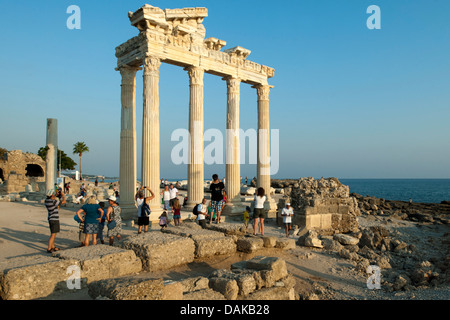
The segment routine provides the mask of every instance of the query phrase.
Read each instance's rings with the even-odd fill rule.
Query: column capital
[[[117,70],[119,71],[122,77],[122,83],[134,83],[137,71],[142,70],[142,68],[138,67],[132,67],[124,65],[116,69]]]
[[[241,80],[242,79],[230,76],[222,79],[226,80],[228,92],[231,94],[239,94],[240,92],[240,86]]]
[[[270,89],[274,87],[274,86],[262,84],[257,84],[259,85],[252,86],[252,87],[257,89],[258,100],[269,100],[269,97]]]
[[[144,60],[144,76],[149,75],[159,76],[159,70],[161,63],[161,59],[155,56],[147,56]]]
[[[190,85],[203,85],[204,69],[201,68],[196,66],[188,66],[190,67],[186,67],[184,70],[188,71],[188,73],[190,80]]]

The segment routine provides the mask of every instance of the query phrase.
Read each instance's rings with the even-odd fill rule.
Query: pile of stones
[[[226,269],[216,270],[206,277],[202,276],[187,278],[177,281],[133,276],[97,281],[89,284],[89,295],[95,299],[128,300],[294,300],[299,299],[294,290],[295,280],[287,271],[285,260],[275,257],[269,257],[257,256],[252,259],[236,263],[231,266],[230,270]]]
[[[318,248],[336,254],[352,263],[355,271],[367,276],[368,266],[378,266],[382,272],[382,288],[389,292],[403,290],[410,290],[450,283],[450,234],[446,233],[441,241],[443,250],[441,258],[437,257],[426,260],[423,255],[419,253],[415,245],[398,240],[388,229],[382,226],[372,226],[347,234],[321,235],[314,231],[309,231],[298,239],[297,244],[303,246]]]
[[[334,178],[322,178],[317,180],[313,178],[302,178],[290,187],[286,188],[284,192],[284,197],[279,204],[279,208],[289,201],[294,211],[293,224],[298,226],[307,230],[314,230],[322,234],[346,233],[356,231],[358,228],[357,216],[361,215],[358,206],[357,200],[349,195],[349,187],[340,183],[338,179]]]
[[[450,204],[445,201],[439,204],[435,203],[418,203],[402,201],[390,200],[368,196],[363,196],[352,192],[351,196],[355,197],[358,201],[358,206],[362,214],[380,216],[385,216],[400,220],[407,220],[415,222],[438,224],[450,224]]]

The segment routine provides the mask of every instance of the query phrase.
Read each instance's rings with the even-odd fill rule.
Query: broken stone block
[[[226,298],[220,293],[212,289],[207,288],[209,289],[203,289],[186,293],[183,295],[183,299],[186,300],[196,300],[200,301],[209,300],[226,300]]]
[[[358,244],[359,240],[359,239],[356,238],[345,234],[335,234],[333,237],[333,239],[339,242],[340,244],[345,245],[354,245]]]
[[[196,291],[199,290],[208,289],[209,287],[209,279],[205,277],[197,277],[193,278],[188,278],[181,281],[181,283],[183,286],[183,293]]]
[[[91,246],[76,248],[65,250],[57,251],[54,256],[64,260],[73,260],[77,261],[81,267],[81,277],[86,279],[88,283],[94,281],[110,278],[113,278],[140,272],[142,269],[142,263],[132,250],[127,250],[112,246],[99,244]]]
[[[236,252],[236,244],[233,238],[226,236],[222,233],[204,229],[198,226],[200,228],[193,227],[191,223],[187,224],[184,224],[176,228],[170,228],[163,231],[164,233],[168,233],[190,238],[195,242],[195,258],[202,258],[217,255],[231,254]]]
[[[278,238],[276,241],[276,243],[275,247],[279,249],[287,250],[291,249],[295,249],[296,245],[296,243],[294,239],[282,238]]]
[[[244,274],[237,278],[237,282],[239,289],[239,295],[244,297],[247,296],[256,290],[257,286],[255,278],[252,273],[248,273],[250,274]]]
[[[277,237],[270,236],[267,236],[263,237],[263,244],[265,248],[274,248],[277,243]]]
[[[262,238],[256,237],[244,237],[240,239],[239,238],[236,244],[237,244],[237,251],[245,252],[247,253],[251,253],[261,249],[264,245],[264,242]]]
[[[78,267],[78,261],[74,260],[63,260],[48,256],[38,254],[33,256],[19,257],[5,260],[0,263],[0,296],[2,300],[27,300],[46,297],[55,291],[68,290],[67,281],[70,275],[68,272],[70,266],[74,265]]]
[[[287,289],[283,287],[272,287],[270,288],[264,288],[260,290],[256,291],[248,296],[245,300],[256,300],[254,301],[263,300],[296,300],[295,290],[293,288],[291,289]]]
[[[239,288],[236,280],[220,277],[211,277],[210,280],[209,284],[212,289],[220,293],[228,300],[236,300],[237,297],[239,293]]]
[[[284,260],[280,258],[276,257],[270,257],[258,256],[251,259],[246,262],[246,268],[261,271],[273,271],[273,278],[275,282],[287,276],[288,274],[286,264]]]
[[[113,300],[181,300],[183,297],[183,288],[180,282],[165,282],[161,279],[142,278],[129,276],[127,277],[101,280],[93,282],[88,285],[89,291],[89,295],[94,299],[100,296]]]
[[[163,233],[159,231],[149,232],[134,236],[124,240],[121,246],[125,249],[133,250],[137,256],[141,259],[142,263],[143,269],[147,271],[152,271],[163,270],[192,262],[195,256],[195,246],[194,242],[191,238]]]

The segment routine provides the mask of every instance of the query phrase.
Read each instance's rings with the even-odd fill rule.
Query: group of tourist
[[[76,213],[74,218],[80,223],[80,240],[82,246],[88,246],[91,238],[94,246],[99,239],[103,245],[103,231],[106,224],[108,228],[107,236],[110,245],[114,245],[114,238],[121,240],[121,226],[122,220],[118,197],[112,195],[107,199],[109,206],[106,210],[104,202],[97,203],[96,196],[89,197],[87,201]],[[196,222],[205,229],[207,222],[211,224],[215,221],[219,225],[221,214],[227,202],[227,197],[224,183],[214,174],[210,185],[211,197],[210,204],[206,206],[207,198],[203,199],[201,203],[194,206],[194,212],[197,216]],[[48,211],[48,218],[51,234],[48,244],[47,252],[51,253],[60,249],[55,246],[55,237],[60,230],[58,209],[60,205],[65,203],[65,193],[58,190],[48,190],[45,205]],[[159,224],[162,230],[169,225],[168,211],[172,210],[175,226],[180,225],[181,217],[181,207],[178,190],[174,185],[166,185],[161,193],[163,208],[163,212],[159,218]],[[244,223],[247,232],[250,219],[253,219],[253,235],[259,234],[264,235],[264,221],[266,214],[264,206],[267,199],[264,188],[259,187],[255,196],[252,209],[247,206],[244,215]],[[148,232],[151,212],[149,202],[156,197],[154,192],[145,185],[137,189],[135,198],[137,207],[138,227],[138,233]],[[285,226],[286,236],[289,237],[293,213],[292,208],[288,202],[281,212]],[[85,186],[81,185],[80,192],[86,191]],[[146,196],[146,190],[151,194]],[[253,215],[250,215],[253,210]]]
[[[103,244],[103,230],[106,224],[108,228],[107,236],[109,239],[109,244],[113,245],[115,236],[119,241],[121,238],[121,209],[115,196],[110,196],[108,199],[109,206],[106,210],[104,202],[97,203],[96,196],[91,196],[88,200],[76,213],[74,219],[79,222],[81,246],[88,246],[92,236],[92,245],[97,244],[97,237]],[[61,250],[54,245],[56,236],[60,231],[59,212],[58,210],[60,205],[66,203],[65,194],[54,190],[48,190],[46,196],[45,203],[48,213],[48,220],[51,234],[48,243],[47,253],[52,253]]]
[[[92,235],[92,243],[93,245],[97,244],[97,239],[98,237],[102,244],[104,243],[103,236],[103,231],[106,223],[108,229],[107,236],[109,239],[109,245],[114,245],[114,237],[121,241],[121,232],[122,230],[121,225],[122,221],[121,216],[121,209],[115,196],[109,196],[108,201],[109,206],[105,211],[105,203],[103,202],[97,203],[96,196],[91,196],[88,200],[76,213],[76,219],[80,224],[80,231],[83,230],[80,233],[80,240],[83,246],[88,246]]]

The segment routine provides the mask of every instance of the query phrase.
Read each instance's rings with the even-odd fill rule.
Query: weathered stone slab
[[[295,249],[296,245],[295,239],[283,238],[277,238],[276,241],[275,248],[286,250],[293,249]]]
[[[233,238],[226,236],[222,233],[195,227],[182,225],[178,227],[165,229],[163,232],[191,238],[195,244],[195,257],[198,258],[208,257],[216,255],[231,254],[236,252],[236,244]]]
[[[247,253],[251,253],[261,249],[264,245],[264,242],[262,238],[256,237],[244,237],[237,240],[237,251],[245,252]]]
[[[69,276],[67,272],[69,266],[78,264],[77,260],[61,260],[50,256],[46,256],[37,254],[30,256],[13,258],[0,262],[0,297],[4,300],[24,300],[40,298],[48,296],[56,290],[68,290],[66,282]]]
[[[196,300],[200,301],[209,300],[226,300],[226,299],[222,294],[218,292],[208,288],[209,289],[203,289],[186,293],[183,295],[183,299],[186,300]]]
[[[243,224],[231,223],[221,223],[219,224],[207,224],[206,228],[215,231],[221,232],[227,235],[245,235],[246,233],[245,227]]]
[[[265,236],[264,238],[263,236],[264,247],[267,248],[274,248],[276,246],[277,242],[277,237],[271,236]]]
[[[96,281],[88,285],[89,291],[89,295],[93,298],[97,298],[101,297],[113,300],[183,300],[183,287],[180,282],[164,281],[161,279],[145,278],[128,276],[126,277]]]
[[[236,300],[238,296],[239,292],[239,287],[236,280],[224,277],[211,277],[209,283],[210,287],[214,290],[220,293],[228,300]]]
[[[276,257],[272,257],[258,256],[246,261],[246,267],[249,269],[259,270],[266,271],[271,271],[273,274],[274,281],[277,281],[287,276],[288,274],[286,264],[283,259]]]
[[[56,252],[54,256],[64,260],[73,260],[78,261],[81,268],[81,277],[86,279],[88,283],[99,280],[118,277],[140,272],[142,269],[142,261],[135,255],[134,251],[106,245],[99,244],[91,246],[69,249]]]
[[[340,244],[345,245],[355,245],[359,243],[359,239],[356,238],[345,234],[335,234],[333,237],[333,239],[339,242]]]
[[[163,270],[192,262],[195,256],[195,245],[193,240],[188,237],[183,237],[171,234],[163,233],[159,231],[151,231],[124,240],[122,243],[122,248],[133,250],[138,257],[142,260],[143,269],[147,271],[152,271]]]
[[[295,291],[293,288],[289,289],[282,287],[272,287],[268,288],[264,288],[260,290],[256,291],[248,296],[243,300],[296,300],[295,297]]]
[[[205,277],[201,277],[188,278],[181,281],[181,283],[183,287],[183,293],[191,292],[206,289],[210,288],[209,287],[209,279]]]

